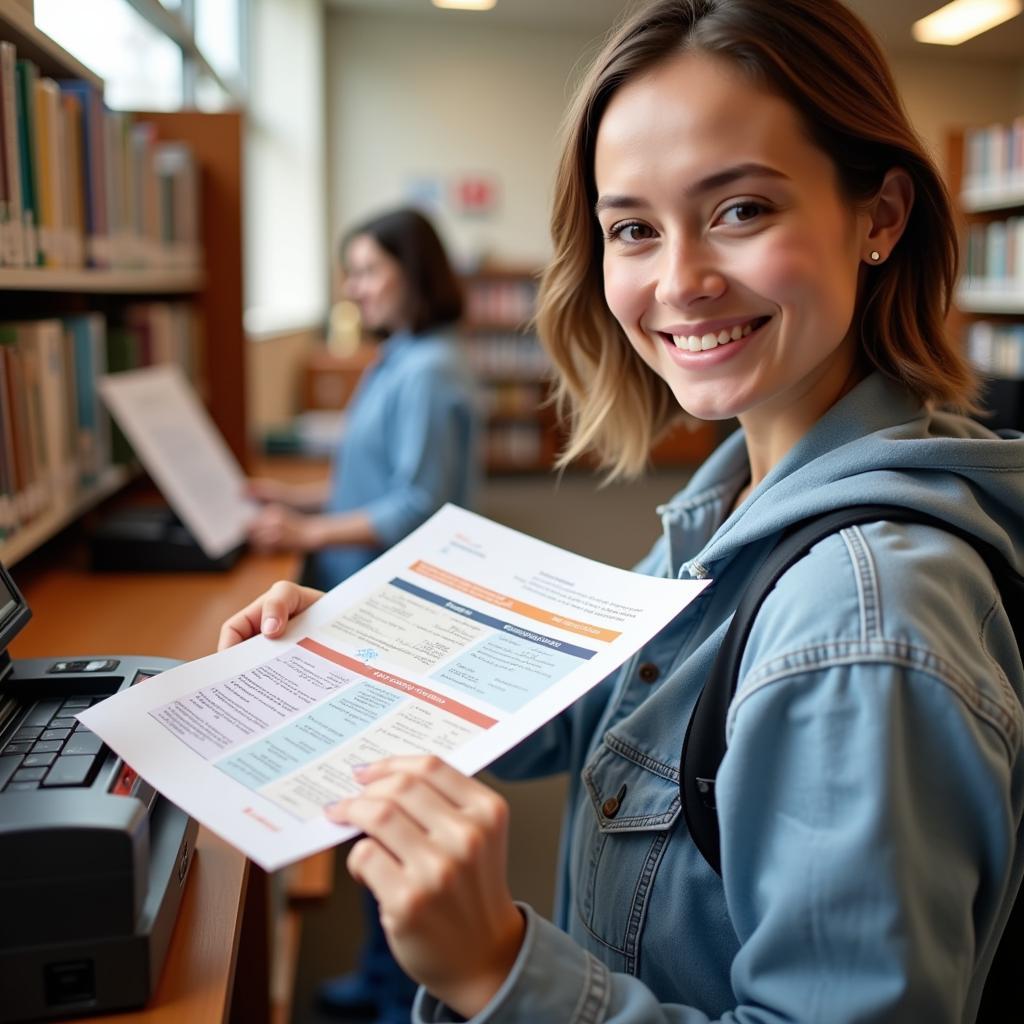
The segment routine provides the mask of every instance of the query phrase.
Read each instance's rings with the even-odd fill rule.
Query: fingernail
[[[369,763],[360,763],[352,766],[353,775],[359,776],[363,775],[370,767]]]
[[[324,807],[324,814],[332,823],[341,825],[346,823],[345,812],[344,814],[346,801],[341,800],[328,804]]]
[[[270,617],[262,621],[262,632],[266,634],[276,632],[280,625],[279,619],[275,617]]]

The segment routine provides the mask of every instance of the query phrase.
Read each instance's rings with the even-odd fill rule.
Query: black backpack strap
[[[716,873],[721,873],[719,829],[714,797],[715,780],[726,749],[726,725],[728,710],[736,690],[743,652],[758,609],[784,573],[820,540],[850,526],[871,522],[898,521],[928,524],[961,537],[980,553],[995,577],[1022,649],[1024,616],[1018,612],[1024,592],[1021,580],[995,548],[947,522],[929,514],[897,506],[858,504],[798,522],[788,530],[755,573],[737,607],[688,724],[683,743],[680,764],[680,786],[682,805],[689,831],[700,853]]]

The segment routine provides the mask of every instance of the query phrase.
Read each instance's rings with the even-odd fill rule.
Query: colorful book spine
[[[18,131],[16,74],[16,51],[14,45],[6,41],[0,41],[0,132],[3,138],[3,157],[8,207],[7,214],[8,218],[1,259],[6,265],[19,267],[25,265],[22,185]]]
[[[38,77],[38,69],[31,61],[18,59],[16,63],[15,74],[16,112],[18,127],[18,142],[22,189],[25,265],[34,266],[42,262],[37,232],[38,220],[38,187],[36,157],[37,150],[34,109],[35,82]]]

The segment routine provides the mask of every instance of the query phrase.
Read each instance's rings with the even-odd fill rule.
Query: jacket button
[[[639,666],[638,673],[640,680],[646,683],[654,683],[659,677],[660,671],[657,665],[651,662],[645,662]]]
[[[614,818],[620,808],[627,789],[624,783],[615,796],[610,797],[604,801],[601,808],[604,816],[608,818]]]

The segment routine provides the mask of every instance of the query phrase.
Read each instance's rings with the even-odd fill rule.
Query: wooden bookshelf
[[[48,510],[28,523],[8,539],[0,543],[0,563],[9,568],[18,562],[82,515],[119,490],[137,473],[126,466],[110,466],[96,483],[79,491],[67,507]]]
[[[485,414],[483,440],[485,466],[488,473],[501,474],[546,472],[552,467],[562,440],[555,417],[548,403],[550,367],[533,327],[539,275],[533,267],[492,267],[463,277],[466,307],[462,330],[480,389]]]
[[[212,113],[182,111],[178,112],[143,112],[136,116],[156,126],[158,139],[183,141],[191,147],[201,170],[199,215],[204,269],[202,288],[196,294],[206,340],[200,374],[211,400],[210,414],[238,461],[246,464],[249,457],[246,398],[246,341],[243,324],[244,312],[242,211],[244,119],[239,111]]]
[[[210,413],[234,453],[244,464],[248,455],[246,415],[246,349],[243,325],[242,264],[242,188],[243,118],[239,112],[210,114],[186,111],[130,114],[132,121],[152,124],[155,141],[181,141],[192,150],[198,174],[201,265],[182,266],[179,251],[172,257],[148,250],[140,255],[149,265],[136,269],[131,262],[105,270],[83,266],[0,266],[0,321],[7,324],[56,319],[68,315],[99,313],[116,322],[127,305],[145,301],[185,300],[196,312],[198,331],[190,353],[199,391],[210,398]],[[25,557],[98,503],[122,487],[132,474],[120,466],[104,473],[100,484],[82,486],[50,507],[37,508],[0,542],[0,560],[9,566]],[[103,83],[97,76],[35,26],[28,10],[5,0],[0,5],[0,39],[14,44],[18,58],[35,62],[41,76],[57,79],[80,79],[101,91]]]
[[[1007,125],[982,128],[951,132],[947,138],[947,182],[956,202],[961,234],[961,280],[957,287],[948,325],[951,332],[963,339],[968,354],[988,383],[985,400],[991,407],[995,425],[1021,427],[1024,408],[1024,236],[1024,134],[1024,119],[1017,119],[1015,140]]]
[[[34,268],[0,268],[0,291],[71,292],[84,294],[135,295],[169,295],[199,292],[204,288],[204,276],[201,270],[126,270]]]

